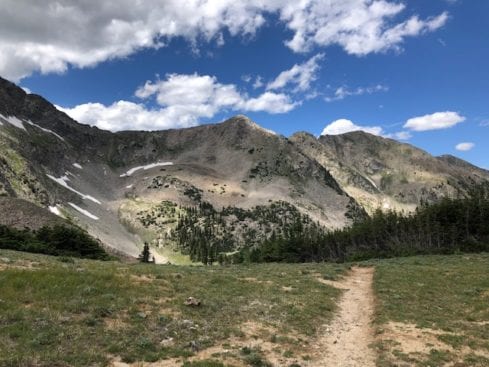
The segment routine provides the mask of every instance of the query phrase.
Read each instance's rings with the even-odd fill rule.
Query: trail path
[[[344,293],[341,297],[337,314],[330,325],[325,328],[324,335],[320,338],[318,346],[321,350],[317,366],[354,367],[375,367],[375,352],[368,346],[375,340],[371,323],[374,310],[374,299],[372,285],[374,268],[367,268],[355,267],[345,279],[339,282],[333,282],[320,279],[320,281],[338,288],[344,289]]]

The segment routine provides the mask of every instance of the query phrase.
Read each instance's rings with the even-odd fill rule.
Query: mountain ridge
[[[469,174],[481,180],[489,179],[489,173],[463,161],[450,158],[434,158],[414,147],[364,133],[350,133],[339,136],[317,138],[306,132],[299,132],[288,138],[263,128],[245,116],[241,114],[217,124],[207,124],[188,128],[157,131],[132,131],[110,132],[78,123],[40,96],[27,94],[13,83],[0,79],[0,195],[24,199],[44,208],[50,207],[78,223],[107,245],[132,256],[137,256],[144,240],[161,249],[161,262],[173,257],[175,250],[171,235],[178,225],[175,213],[186,217],[191,206],[212,205],[217,216],[222,212],[219,208],[234,208],[252,213],[265,213],[266,209],[254,210],[282,202],[294,206],[289,213],[300,213],[308,218],[307,223],[316,223],[330,229],[341,228],[363,218],[376,208],[412,210],[423,199],[435,200],[465,187],[454,184],[430,197],[432,182],[449,179],[455,181]],[[392,187],[384,187],[390,174],[396,183],[398,171],[391,174],[392,156],[379,152],[385,148],[386,152],[404,150],[423,158],[423,172],[431,173],[430,168],[439,176],[433,181],[416,178],[409,186],[399,186],[410,199],[398,198]],[[228,236],[251,236],[253,232],[266,230],[260,224],[264,219],[253,215],[247,219],[246,226],[238,230],[231,213],[223,230],[232,232]],[[152,218],[160,224],[154,226],[146,218]],[[401,160],[406,167],[414,162]],[[174,211],[167,203],[178,206]],[[367,155],[366,161],[358,156]],[[385,147],[372,150],[372,146]],[[390,200],[386,208],[384,200]]]
[[[401,143],[395,140],[370,134],[362,131],[356,131],[338,135],[326,135],[316,138],[310,134],[298,133],[289,138],[307,155],[314,158],[325,167],[347,192],[358,201],[369,213],[373,213],[376,209],[413,211],[420,202],[434,202],[445,196],[454,196],[467,191],[468,187],[489,179],[489,172],[455,157],[434,157],[427,152],[408,143]]]

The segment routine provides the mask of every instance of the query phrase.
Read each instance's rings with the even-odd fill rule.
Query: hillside
[[[251,210],[259,205],[268,205],[281,201],[288,202],[305,215],[329,228],[339,228],[363,218],[365,214],[360,206],[345,193],[324,167],[305,155],[287,139],[262,128],[243,116],[238,116],[222,123],[186,129],[154,132],[130,132],[112,133],[78,124],[41,97],[28,94],[8,81],[2,80],[0,84],[0,147],[2,154],[0,169],[0,179],[3,195],[25,199],[45,208],[50,207],[67,214],[106,244],[133,256],[139,255],[142,239],[158,244],[160,231],[169,231],[173,228],[171,221],[157,230],[138,228],[137,217],[141,212],[150,212],[164,201],[184,206],[196,206],[203,202],[209,203],[219,210],[224,207],[233,207]],[[173,253],[166,248],[159,260],[163,261]]]
[[[359,131],[338,135],[327,135],[317,138],[307,133],[296,133],[290,139],[307,155],[315,159],[330,172],[344,190],[361,204],[367,212],[372,213],[377,209],[402,211],[412,211],[422,202],[435,202],[444,197],[455,197],[459,194],[464,194],[473,185],[489,180],[489,172],[453,156],[434,157],[422,150],[411,145]]]
[[[28,229],[36,230],[44,226],[69,225],[69,222],[58,215],[48,212],[44,209],[26,200],[12,197],[0,197],[0,213],[4,213],[0,217],[0,224],[18,229],[30,228]]]

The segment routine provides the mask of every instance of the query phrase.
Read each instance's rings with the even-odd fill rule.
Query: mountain
[[[24,199],[76,222],[107,245],[133,256],[140,254],[143,239],[163,246],[161,260],[174,254],[164,245],[173,244],[175,236],[171,236],[177,224],[178,219],[204,203],[220,213],[225,208],[237,208],[250,214],[246,220],[240,221],[228,209],[224,233],[241,245],[246,245],[245,240],[271,235],[261,233],[268,211],[263,207],[271,207],[274,213],[282,212],[284,207],[281,203],[288,203],[287,215],[300,218],[303,214],[310,223],[317,222],[328,228],[340,228],[367,215],[356,201],[347,194],[323,166],[297,148],[290,140],[262,128],[244,116],[237,116],[219,124],[205,125],[186,129],[151,132],[136,131],[112,133],[77,123],[40,96],[29,94],[3,78],[0,82],[0,195]],[[284,220],[279,220],[278,227],[286,225]],[[267,227],[266,231],[276,231]]]
[[[53,213],[81,226],[108,246],[131,256],[138,256],[145,240],[152,244],[157,261],[187,261],[189,257],[178,254],[181,250],[192,255],[186,244],[193,243],[192,249],[204,242],[215,252],[232,252],[242,247],[258,245],[269,237],[290,234],[298,228],[315,231],[319,228],[340,228],[362,219],[378,207],[411,210],[422,200],[433,201],[445,195],[453,196],[466,190],[473,184],[489,178],[489,173],[454,157],[445,156],[437,158],[409,145],[359,132],[316,138],[308,133],[297,133],[289,139],[264,129],[244,116],[237,116],[221,123],[184,129],[150,132],[140,131],[110,132],[78,123],[40,96],[25,93],[20,87],[0,78],[0,196],[8,197],[8,210],[25,216],[26,226],[36,227]],[[40,210],[21,210],[27,202],[36,205]]]
[[[360,131],[356,131],[340,135],[315,137],[307,133],[302,132],[294,134],[290,139],[306,155],[316,160],[327,169],[344,190],[361,204],[369,214],[377,209],[413,211],[421,202],[434,202],[445,196],[453,197],[466,193],[469,188],[476,184],[489,180],[489,172],[453,156],[433,157],[428,153],[411,145]]]

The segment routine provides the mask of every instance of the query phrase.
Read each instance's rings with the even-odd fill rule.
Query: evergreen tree
[[[151,254],[149,249],[149,245],[146,241],[144,244],[143,250],[139,256],[138,259],[143,263],[149,263]]]

